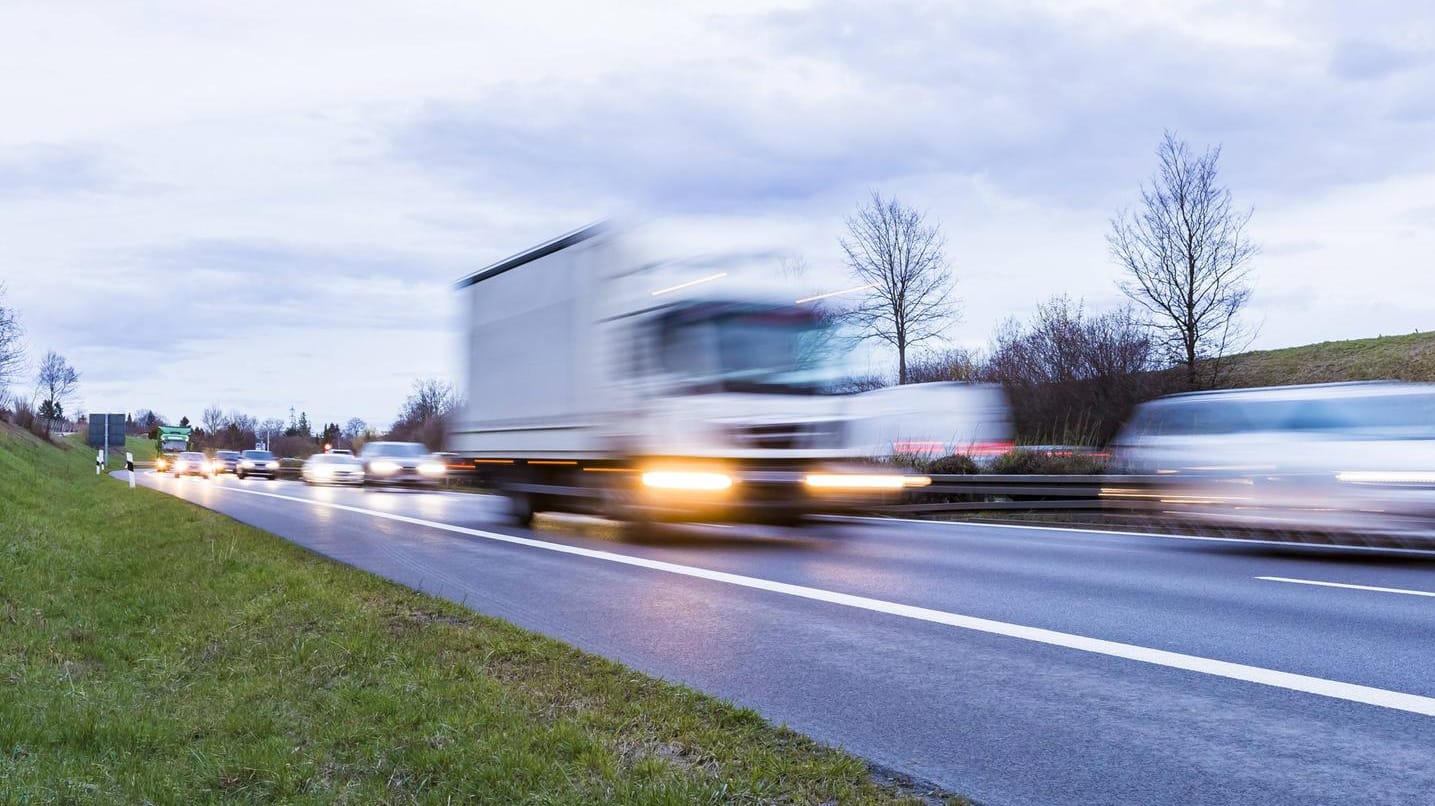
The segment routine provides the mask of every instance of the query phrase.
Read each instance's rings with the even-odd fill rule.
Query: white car
[[[989,461],[1013,448],[1013,429],[1009,406],[1002,388],[996,385],[953,382],[933,382],[889,387],[859,394],[850,398],[847,413],[851,418],[846,429],[846,440],[850,446],[861,449],[865,458],[882,459],[905,456],[931,458],[960,454],[968,455],[979,462]]]
[[[312,485],[317,484],[363,484],[365,477],[363,465],[359,460],[350,455],[330,453],[321,453],[309,457],[304,463],[301,469],[301,477],[305,483]]]
[[[1163,478],[1155,497],[1165,509],[1248,527],[1366,533],[1435,534],[1435,384],[1372,382],[1245,389],[1175,395],[1142,405],[1112,445],[1112,466],[1115,473],[1153,475]]]

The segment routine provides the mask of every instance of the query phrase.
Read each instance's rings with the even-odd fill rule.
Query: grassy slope
[[[475,800],[496,803],[893,802],[900,794],[873,782],[865,765],[739,709],[320,558],[271,536],[168,496],[95,477],[86,449],[57,450],[0,426],[0,802],[189,802],[206,800],[348,802]]]
[[[1435,381],[1435,333],[1415,334],[1321,343],[1277,350],[1249,352],[1228,358],[1221,372],[1220,386],[1228,388],[1358,380],[1391,379]]]

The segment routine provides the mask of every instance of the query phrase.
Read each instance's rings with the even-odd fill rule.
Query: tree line
[[[447,420],[461,404],[461,400],[450,383],[435,379],[416,380],[397,415],[387,429],[376,428],[359,417],[351,417],[342,425],[336,422],[312,424],[305,411],[290,410],[287,420],[273,417],[261,420],[238,410],[226,411],[215,405],[205,408],[197,422],[185,415],[173,424],[165,416],[150,409],[141,409],[129,417],[130,434],[143,434],[157,440],[160,426],[177,425],[191,428],[190,446],[196,450],[245,449],[262,443],[279,456],[303,458],[326,448],[359,450],[365,442],[377,439],[422,442],[432,451],[442,450]]]
[[[14,391],[14,385],[24,379],[30,369],[23,330],[17,310],[5,304],[5,287],[0,283],[0,420],[11,422],[48,440],[57,425],[63,426],[83,418],[83,412],[74,412],[73,418],[67,409],[78,389],[80,374],[64,357],[53,351],[47,351],[35,367],[33,392],[27,397]]]
[[[857,340],[880,342],[896,352],[896,384],[950,380],[1000,383],[1011,399],[1018,432],[1026,441],[1054,443],[1100,443],[1110,439],[1136,403],[1167,393],[1215,386],[1224,357],[1249,345],[1251,332],[1239,315],[1251,296],[1251,263],[1259,250],[1246,233],[1253,210],[1238,208],[1219,176],[1220,147],[1198,152],[1169,130],[1156,148],[1157,171],[1139,190],[1137,205],[1112,217],[1107,238],[1109,256],[1123,271],[1118,287],[1128,302],[1119,309],[1098,313],[1087,311],[1084,302],[1060,294],[1040,303],[1028,322],[1009,318],[996,329],[985,352],[940,347],[947,329],[960,320],[954,279],[940,225],[923,212],[876,192],[846,220],[839,246],[849,273],[856,282],[854,301],[824,301],[823,317],[847,324]],[[882,386],[889,380],[878,376],[850,380],[848,392]]]

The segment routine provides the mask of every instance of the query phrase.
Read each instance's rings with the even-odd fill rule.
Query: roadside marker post
[[[126,470],[128,471],[129,483],[130,488],[134,489],[136,485],[134,461],[132,452],[127,451],[125,455],[126,465]]]
[[[104,463],[104,450],[97,451],[95,467],[96,475],[100,475],[102,471],[102,467]]]

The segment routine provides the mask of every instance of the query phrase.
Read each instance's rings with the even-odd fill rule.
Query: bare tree
[[[1219,146],[1197,155],[1172,132],[1167,131],[1157,151],[1159,167],[1149,186],[1142,186],[1139,210],[1123,212],[1112,220],[1108,243],[1112,256],[1129,275],[1120,288],[1145,313],[1144,322],[1161,336],[1161,345],[1173,362],[1183,366],[1189,388],[1199,386],[1199,361],[1212,357],[1213,385],[1221,357],[1248,335],[1237,318],[1250,296],[1250,262],[1259,250],[1244,234],[1253,211],[1234,209],[1229,189],[1218,178]]]
[[[37,393],[42,399],[40,409],[46,420],[46,435],[51,432],[54,421],[62,415],[64,403],[72,396],[79,379],[79,374],[63,357],[52,351],[48,351],[42,360],[37,375]]]
[[[847,236],[839,240],[852,276],[867,286],[863,298],[845,314],[857,326],[859,338],[880,340],[893,346],[898,354],[898,383],[908,383],[908,349],[939,337],[954,315],[953,280],[945,258],[945,239],[936,223],[928,223],[925,213],[904,205],[894,198],[884,199],[875,190],[866,204],[846,220]]]
[[[351,417],[345,424],[342,430],[342,436],[352,443],[356,439],[366,434],[368,430],[368,425],[363,419],[356,417]]]
[[[22,340],[23,330],[13,309],[0,304],[0,408],[4,408],[7,398],[7,388],[24,371],[25,355]],[[3,298],[4,286],[0,284],[0,298]]]
[[[263,441],[267,444],[272,440],[283,435],[288,426],[284,420],[280,418],[269,417],[262,421],[258,426],[256,430],[257,436],[262,437]]]
[[[209,406],[203,412],[201,418],[202,426],[207,435],[216,435],[224,426],[226,421],[224,413],[221,409],[216,406]]]
[[[463,405],[451,384],[437,379],[423,379],[414,382],[413,391],[405,401],[398,417],[389,430],[388,438],[423,442],[430,448],[436,450],[442,447],[449,416]]]

